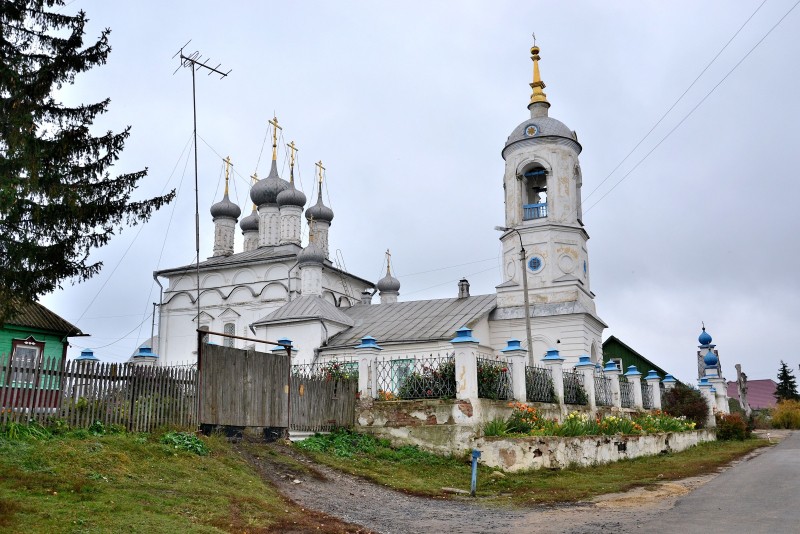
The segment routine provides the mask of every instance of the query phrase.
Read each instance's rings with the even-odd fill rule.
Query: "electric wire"
[[[619,180],[605,193],[596,201],[584,210],[584,214],[588,212],[605,198],[624,181],[675,131],[703,104],[706,100],[757,48],[785,19],[800,3],[800,0],[798,0],[756,43],[727,73],[717,84],[713,86],[699,102],[654,146]]]
[[[89,303],[75,322],[78,323],[83,317],[96,300],[107,284],[112,278],[114,273],[121,264],[127,254],[130,250],[140,234],[145,225],[141,223],[137,232],[120,258],[110,273]],[[184,153],[191,143],[192,138],[191,135],[183,150],[177,159],[174,167],[163,187],[161,193],[163,195],[167,188]]]
[[[756,9],[736,31],[720,50],[702,70],[682,93],[664,113],[650,129],[628,153],[601,182],[584,197],[583,201],[587,200],[610,178],[653,132],[663,121],[667,116],[695,85],[698,81],[727,48],[742,30],[765,4],[767,0],[763,0],[761,4]]]

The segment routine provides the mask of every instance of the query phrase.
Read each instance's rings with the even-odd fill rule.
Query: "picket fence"
[[[72,427],[87,428],[98,422],[104,425],[117,425],[131,432],[148,432],[163,426],[182,427],[197,427],[197,371],[191,367],[150,367],[121,363],[106,363],[82,360],[66,361],[62,368],[60,358],[43,358],[35,367],[14,365],[11,355],[0,355],[0,426],[9,422],[26,423],[31,422],[48,423],[59,420]]]

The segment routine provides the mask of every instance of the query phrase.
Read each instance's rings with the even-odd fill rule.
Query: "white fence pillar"
[[[621,372],[614,362],[609,361],[604,368],[604,376],[610,379],[610,386],[612,397],[612,405],[617,408],[621,408],[621,391],[619,379]]]
[[[477,352],[479,340],[473,338],[471,329],[465,326],[456,331],[456,337],[450,341],[455,352],[456,396],[457,399],[473,399],[478,398],[477,363]]]
[[[559,352],[555,349],[549,349],[542,361],[546,368],[550,369],[555,395],[555,401],[563,407],[564,403],[563,363],[564,359],[559,356]]]
[[[677,382],[677,380],[670,374],[666,374],[664,379],[662,381],[664,385],[665,391],[668,391],[674,388]]]
[[[594,379],[595,371],[595,364],[591,362],[589,355],[579,356],[579,362],[575,367],[576,371],[582,374],[584,390],[588,398],[588,405],[592,413],[594,414],[596,410],[596,404],[595,383]]]
[[[715,414],[716,404],[714,399],[714,395],[711,390],[713,389],[712,385],[707,378],[701,378],[698,385],[704,399],[706,399],[708,409],[706,423],[706,428],[716,428],[716,423]]]
[[[630,365],[628,369],[624,376],[625,376],[632,385],[634,401],[633,409],[642,410],[643,408],[643,404],[641,382],[641,374],[638,370],[635,365]]]
[[[645,379],[650,386],[650,391],[652,396],[651,401],[651,405],[654,410],[662,410],[660,384],[660,378],[655,370],[650,370],[646,376]]]
[[[377,383],[377,359],[382,349],[373,337],[367,336],[362,339],[360,344],[355,349],[358,362],[358,386],[361,399],[372,398],[377,398],[378,394]]]
[[[520,340],[514,339],[507,340],[507,347],[501,350],[507,359],[511,368],[512,374],[512,389],[514,401],[522,402],[526,402],[527,398],[526,385],[526,372],[527,350],[522,348]]]

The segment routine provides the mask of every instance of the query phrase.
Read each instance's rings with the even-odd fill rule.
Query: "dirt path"
[[[302,464],[305,469],[290,466],[268,453],[269,449],[245,447],[243,453],[284,495],[301,506],[328,514],[348,523],[358,525],[383,534],[410,534],[444,532],[450,534],[511,533],[576,533],[634,532],[638,527],[673,507],[677,499],[714,478],[716,474],[669,482],[648,489],[640,488],[625,493],[604,495],[591,502],[554,506],[539,506],[523,509],[492,506],[470,497],[434,499],[408,495],[311,462],[289,447],[273,444],[281,454],[289,455]],[[765,450],[761,449],[733,464],[745,461]]]

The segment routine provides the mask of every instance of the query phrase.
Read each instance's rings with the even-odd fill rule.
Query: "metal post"
[[[291,366],[292,346],[290,345],[285,347],[287,354],[288,359],[287,366],[287,430],[286,439],[288,440],[290,436],[291,412],[291,394],[292,390],[291,379]]]
[[[472,497],[476,497],[477,481],[477,470],[478,460],[481,455],[481,451],[474,449],[472,451],[472,465],[471,488],[470,494]]]
[[[529,297],[526,258],[526,252],[522,243],[521,236],[517,230],[517,234],[520,239],[521,249],[520,258],[521,256],[521,265],[523,274],[524,301],[526,332],[529,358],[532,357],[532,340],[530,318]]]

